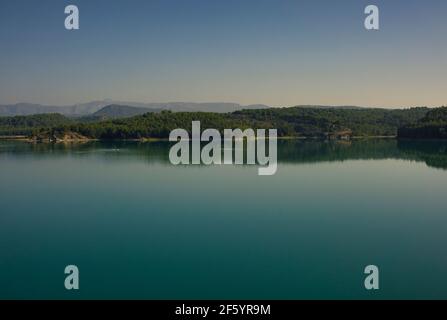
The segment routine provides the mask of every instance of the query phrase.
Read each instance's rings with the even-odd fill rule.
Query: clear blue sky
[[[0,104],[23,102],[63,105],[107,98],[120,100],[148,102],[175,101],[230,101],[244,104],[263,103],[275,106],[305,104],[355,105],[395,107],[422,105],[436,106],[447,104],[447,0],[303,0],[70,0],[0,0]],[[380,7],[381,30],[377,32],[366,31],[363,26],[365,7],[370,3]],[[64,7],[75,3],[80,9],[80,31],[67,31],[64,27]]]

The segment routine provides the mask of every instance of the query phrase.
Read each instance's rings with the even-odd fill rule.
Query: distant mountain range
[[[333,106],[315,105],[297,105],[299,106],[294,106],[297,107],[303,108],[322,109],[347,109],[345,110],[354,109],[364,109],[367,107],[353,106]]]
[[[51,106],[35,104],[26,103],[22,103],[11,105],[0,105],[0,116],[12,116],[27,115],[40,114],[57,113],[62,114],[68,116],[83,116],[92,114],[96,112],[106,106],[112,103],[109,101],[95,101],[90,103],[71,105],[73,106]]]
[[[70,117],[82,117],[89,116],[105,118],[116,118],[133,116],[143,114],[149,112],[159,112],[165,110],[169,110],[175,112],[209,112],[226,113],[246,109],[250,110],[257,109],[265,109],[270,107],[262,104],[242,105],[235,103],[216,102],[208,103],[179,102],[153,103],[128,102],[109,100],[100,100],[86,103],[67,106],[53,106],[25,103],[21,103],[10,105],[0,105],[0,116],[16,116],[40,114],[58,113]],[[327,109],[327,108],[342,109],[357,109],[362,107],[354,106],[332,106],[310,105],[303,105],[297,107]]]
[[[99,118],[107,119],[112,118],[118,118],[131,117],[143,114],[150,112],[160,112],[164,109],[148,108],[137,107],[122,105],[118,105],[112,104],[114,105],[109,105],[92,114],[92,117]]]
[[[170,110],[176,112],[212,112],[225,113],[245,109],[259,109],[270,108],[265,105],[249,105],[245,106],[235,103],[199,103],[183,102],[151,103],[127,102],[108,100],[103,100],[99,101],[94,101],[82,104],[78,104],[70,106],[51,106],[26,103],[22,103],[11,105],[0,105],[0,116],[14,116],[40,114],[57,113],[71,117],[93,116],[108,117],[124,117],[136,115],[149,112],[158,112],[164,110]]]

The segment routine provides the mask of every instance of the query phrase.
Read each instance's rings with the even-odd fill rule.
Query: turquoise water
[[[278,173],[273,176],[258,176],[255,166],[173,166],[168,161],[169,144],[161,142],[141,143],[90,143],[79,145],[35,145],[22,142],[0,142],[0,298],[51,298],[74,299],[80,298],[203,299],[317,299],[447,298],[447,256],[444,247],[447,242],[447,142],[419,142],[387,140],[367,140],[348,143],[326,142],[280,141],[278,147]],[[64,267],[70,264],[78,265],[80,272],[80,291],[67,291],[64,287]],[[380,291],[364,290],[364,266],[375,264],[380,268]]]

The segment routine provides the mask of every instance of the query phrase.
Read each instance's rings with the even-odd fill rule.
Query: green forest
[[[173,112],[169,111],[153,112],[127,118],[94,121],[86,118],[68,118],[58,114],[49,114],[0,118],[0,135],[4,136],[13,135],[23,135],[29,137],[41,137],[62,136],[68,133],[73,133],[94,139],[131,139],[154,138],[168,138],[171,131],[177,128],[191,129],[191,122],[196,120],[201,121],[202,130],[209,128],[214,128],[222,131],[227,128],[262,128],[266,129],[273,128],[277,129],[280,137],[327,138],[342,131],[350,136],[366,137],[379,136],[420,137],[433,134],[433,130],[437,132],[447,124],[447,107],[432,109],[421,107],[405,109],[353,108],[333,108],[291,107],[289,108],[275,108],[252,110],[244,110],[230,113],[190,112]]]
[[[17,136],[24,135],[28,136],[33,134],[34,131],[38,129],[47,130],[50,128],[57,126],[62,127],[62,126],[67,126],[75,121],[60,114],[55,114],[41,114],[26,116],[0,117],[0,136]]]
[[[440,108],[432,109],[421,119],[415,122],[405,126],[398,128],[398,138],[435,139],[447,139],[447,107],[442,107]]]

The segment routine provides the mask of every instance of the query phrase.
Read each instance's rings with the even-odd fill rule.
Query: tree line
[[[432,123],[445,121],[445,108],[431,109],[423,107],[404,109],[338,108],[291,107],[289,108],[275,108],[237,111],[232,113],[191,112],[177,112],[165,111],[154,113],[148,113],[134,117],[111,120],[71,119],[58,114],[51,114],[0,118],[0,135],[62,135],[69,132],[74,132],[89,138],[100,139],[130,139],[153,138],[168,138],[171,131],[176,128],[191,129],[191,122],[196,120],[201,121],[202,130],[209,128],[215,128],[223,133],[224,129],[230,128],[277,129],[279,137],[312,137],[323,138],[333,133],[347,131],[353,136],[394,136],[401,132],[399,128],[408,128],[415,125],[421,125],[426,121]]]

